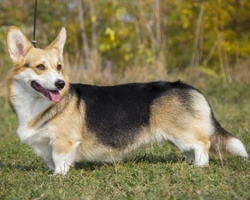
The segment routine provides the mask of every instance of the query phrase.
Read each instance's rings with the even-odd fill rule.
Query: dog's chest
[[[23,125],[19,125],[18,130],[17,128],[17,133],[21,141],[22,141],[30,145],[36,144],[37,143],[41,143],[48,142],[55,137],[55,133],[53,125],[47,125],[41,128],[31,128],[27,126]]]
[[[30,90],[24,88],[24,86],[18,82],[14,81],[12,86],[10,92],[9,100],[17,116],[18,120],[18,126],[17,133],[20,139],[27,143],[29,139],[30,140],[40,140],[47,137],[47,131],[50,130],[49,132],[53,132],[52,127],[48,126],[45,126],[41,128],[39,128],[40,124],[44,123],[45,120],[46,122],[46,117],[43,116],[39,117],[42,112],[48,108],[51,104],[52,103],[48,101],[43,98],[39,98],[35,96],[34,95]]]

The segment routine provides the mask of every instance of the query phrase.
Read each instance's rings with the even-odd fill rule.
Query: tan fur
[[[67,102],[66,109],[64,109],[58,114],[56,116],[53,120],[52,123],[56,125],[56,130],[55,128],[56,133],[55,140],[55,144],[54,142],[56,152],[61,153],[69,152],[75,143],[82,141],[82,137],[86,134],[86,131],[84,131],[84,125],[82,121],[77,112],[72,112],[76,110],[76,107],[74,99],[72,99]],[[70,116],[70,118],[65,118],[65,116]],[[64,125],[67,124],[67,126]]]
[[[158,99],[151,107],[151,113],[150,124],[152,131],[153,132],[159,128],[160,127],[165,131],[172,135],[178,134],[179,131],[186,130],[186,127],[184,127],[185,122],[180,122],[179,119],[179,115],[181,115],[183,111],[181,109],[181,105],[177,96],[172,96],[174,97]]]
[[[195,132],[198,136],[200,131],[199,127],[195,126],[198,125],[202,119],[201,118],[200,114],[198,113],[194,110],[186,110],[185,106],[182,106],[181,102],[179,101],[178,97],[174,96],[173,97],[160,99],[152,105],[151,110],[152,113],[150,122],[152,131],[156,130],[160,127],[167,133],[171,135],[176,137],[180,137],[185,140],[186,136],[186,140],[193,139],[195,139]],[[191,105],[189,109],[192,109]],[[184,117],[179,117],[182,116]]]
[[[215,155],[224,156],[229,155],[229,153],[227,148],[229,140],[233,137],[228,135],[224,136],[219,134],[217,134],[213,135],[210,139],[211,143],[212,143],[210,151],[211,154]]]

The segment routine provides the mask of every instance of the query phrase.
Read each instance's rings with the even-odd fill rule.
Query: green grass
[[[111,164],[80,163],[70,170],[69,174],[65,177],[57,176],[53,176],[47,169],[39,157],[38,158],[27,145],[21,143],[16,134],[17,122],[14,114],[9,107],[6,98],[0,98],[0,192],[0,199],[174,199],[250,199],[250,162],[241,158],[235,157],[231,157],[220,160],[216,158],[211,158],[209,167],[200,168],[186,165],[182,161],[183,155],[175,148],[168,144],[160,144],[151,146],[141,150],[133,157],[122,162]],[[249,85],[243,85],[233,84],[229,85],[223,84],[213,83],[202,89],[212,106],[216,116],[226,129],[242,140],[246,147],[248,152],[250,152],[250,104]]]

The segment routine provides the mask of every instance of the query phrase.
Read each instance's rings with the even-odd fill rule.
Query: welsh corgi
[[[66,175],[70,167],[76,162],[86,161],[107,162],[113,162],[123,158],[130,152],[148,143],[164,141],[169,141],[185,153],[185,163],[201,166],[209,165],[209,152],[221,155],[231,154],[248,158],[248,153],[240,140],[234,137],[223,128],[216,119],[209,103],[200,91],[180,81],[172,82],[166,82],[162,81],[145,83],[132,83],[110,86],[99,86],[83,84],[71,84],[64,71],[63,54],[64,45],[66,40],[66,31],[63,27],[58,36],[50,45],[43,49],[35,48],[22,32],[17,27],[11,26],[7,35],[7,47],[14,66],[8,78],[8,96],[10,104],[16,114],[19,125],[17,131],[20,140],[28,144],[44,161],[49,169],[56,174]]]

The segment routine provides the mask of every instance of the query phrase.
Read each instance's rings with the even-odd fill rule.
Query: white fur
[[[32,141],[36,138],[35,136],[39,134],[35,135],[34,136],[34,137],[30,137],[28,141],[29,142],[31,146],[37,154],[38,155],[43,159],[47,166],[51,171],[53,171],[55,170],[55,166],[52,155],[52,146],[49,141],[49,139],[44,137],[43,140],[37,141],[36,143]]]
[[[13,82],[12,92],[13,98],[15,102],[15,109],[18,117],[19,125],[17,131],[18,137],[19,135],[20,140],[30,145],[39,156],[41,156],[49,168],[49,169],[54,170],[54,164],[52,158],[52,147],[50,141],[54,140],[55,135],[53,126],[46,126],[46,128],[40,128],[42,129],[37,128],[46,120],[46,116],[38,123],[36,127],[29,128],[28,123],[32,120],[46,108],[52,103],[43,97],[36,97],[35,91],[32,91],[32,89],[27,87],[23,87],[17,80]]]
[[[196,145],[194,148],[195,159],[194,164],[198,166],[199,166],[203,167],[202,166],[208,165],[209,161],[209,157],[208,152],[206,152],[204,151],[204,147],[205,146],[201,145],[202,146]]]
[[[185,162],[189,164],[193,164],[195,160],[195,157],[194,150],[189,150],[191,151],[187,151],[186,154],[185,158]]]
[[[55,167],[55,171],[54,172],[55,174],[59,174],[66,175],[71,165],[72,166],[74,164],[76,156],[77,148],[79,146],[80,142],[76,142],[73,147],[71,151],[66,153],[57,153],[54,149],[52,153],[52,154]]]
[[[196,146],[193,150],[189,151],[186,152],[185,161],[188,164],[194,164],[201,167],[209,164],[209,157],[208,152],[204,152],[204,148],[205,147],[201,146],[196,145]]]
[[[60,79],[60,80],[64,80],[62,76],[55,70],[54,69],[50,69],[49,71],[48,69],[48,72],[38,76],[39,75],[37,75],[33,77],[36,82],[43,86],[45,88],[49,90],[57,90],[57,88],[55,86],[55,82]]]
[[[247,158],[249,157],[247,152],[246,151],[244,146],[240,140],[236,138],[231,138],[228,142],[228,143],[227,147],[229,152],[233,155],[241,156]]]
[[[13,31],[9,32],[7,41],[8,45],[8,49],[10,56],[13,61],[13,63],[17,63],[21,58],[23,58],[27,50],[31,45],[31,43],[28,43],[26,38],[19,29],[15,28],[14,27]]]
[[[193,96],[192,94],[193,102],[195,102],[194,108],[198,114],[197,118],[200,118],[196,121],[198,122],[194,124],[191,124],[199,130],[202,130],[205,135],[209,137],[211,137],[214,132],[214,128],[211,116],[211,109],[207,101],[204,96],[200,93],[194,90],[193,92],[192,90]]]
[[[19,81],[13,81],[12,91],[13,99],[15,103],[15,108],[17,115],[19,123],[19,124],[17,132],[19,137],[22,141],[26,141],[27,139],[28,138],[35,134],[35,132],[32,128],[31,131],[28,126],[29,121],[33,120],[33,119],[45,109],[51,105],[51,102],[47,100],[46,101],[44,97],[37,97],[37,92],[33,91],[32,92],[32,88],[24,87],[23,88]],[[43,124],[43,121],[39,122]],[[33,96],[32,98],[32,94],[33,92]],[[43,119],[46,120],[46,118]]]

